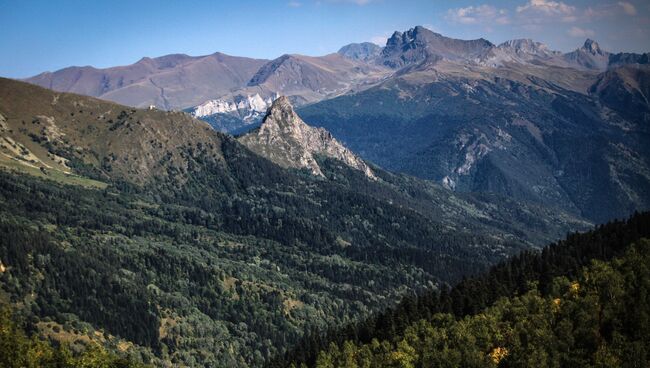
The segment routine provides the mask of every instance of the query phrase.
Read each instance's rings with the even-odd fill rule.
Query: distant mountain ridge
[[[650,209],[650,157],[647,123],[649,119],[647,54],[612,54],[601,49],[595,41],[589,39],[575,51],[563,54],[532,40],[511,40],[496,46],[484,40],[463,41],[450,39],[420,27],[403,32],[397,32],[390,38],[380,56],[371,62],[397,68],[391,76],[371,87],[299,108],[299,113],[310,123],[326,129],[363,158],[387,169],[435,180],[449,188],[459,191],[493,192],[558,205],[599,222],[605,221],[614,216],[627,216],[636,209]]]
[[[217,52],[211,55],[194,57],[182,54],[175,54],[154,58],[143,58],[134,64],[102,69],[90,67],[71,67],[52,72],[43,73],[24,80],[30,83],[58,91],[79,93],[137,107],[145,107],[153,105],[163,109],[181,109],[197,105],[209,99],[229,92],[247,83],[254,74],[267,60],[231,56]]]
[[[220,53],[195,57],[182,54],[174,54],[153,58],[143,58],[134,64],[103,69],[88,67],[71,67],[25,79],[25,81],[58,91],[79,93],[137,107],[155,106],[162,109],[189,109],[212,100],[234,102],[238,96],[252,96],[258,93],[264,100],[281,94],[286,95],[296,105],[308,104],[366,88],[403,71],[403,67],[418,68],[442,62],[466,63],[496,67],[505,67],[504,63],[527,65],[566,67],[587,70],[603,71],[609,67],[633,63],[648,63],[648,55],[628,53],[612,54],[601,50],[596,42],[589,40],[581,47],[570,53],[562,54],[532,40],[510,40],[497,46],[484,39],[470,40],[453,39],[431,31],[419,25],[404,32],[395,31],[383,47],[368,42],[345,45],[336,53],[318,57],[290,54],[283,55],[271,61],[231,56]],[[237,114],[214,116],[208,118],[215,127],[228,130],[238,124],[242,126],[246,124]]]
[[[387,41],[386,45],[382,51],[380,58],[382,64],[394,69],[398,69],[402,67],[423,62],[435,62],[439,60],[462,61],[467,61],[471,62],[485,58],[487,54],[494,46],[492,43],[484,39],[470,40],[460,40],[446,37],[420,26],[418,26],[403,33],[396,31]]]

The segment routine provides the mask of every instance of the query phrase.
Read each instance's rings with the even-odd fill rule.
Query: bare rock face
[[[315,128],[308,125],[296,114],[288,98],[282,96],[275,100],[259,128],[239,138],[240,142],[256,153],[269,159],[282,167],[305,169],[310,170],[313,175],[324,176],[314,156],[321,155],[339,160],[353,168],[361,171],[368,177],[373,179],[377,178],[367,164],[334,138],[329,131],[322,128]]]

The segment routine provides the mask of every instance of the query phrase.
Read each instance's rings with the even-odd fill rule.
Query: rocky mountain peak
[[[395,32],[387,42],[386,46],[381,53],[382,63],[390,68],[397,69],[406,66],[425,62],[434,63],[443,59],[452,61],[473,62],[482,58],[495,46],[485,39],[467,40],[453,39],[434,32],[421,26],[416,27],[408,30],[403,33],[399,32]]]
[[[272,104],[269,112],[271,113],[277,111],[281,113],[290,114],[295,114],[293,107],[288,97],[283,95],[275,99]]]
[[[586,39],[586,40],[583,46],[583,49],[587,51],[593,55],[603,55],[604,53],[597,42],[591,39]]]
[[[253,151],[283,167],[291,168],[308,169],[313,175],[320,176],[324,175],[316,159],[318,155],[336,159],[355,169],[362,171],[368,177],[373,179],[377,178],[367,164],[334,138],[326,129],[311,127],[304,122],[294,110],[290,100],[284,95],[275,100],[269,109],[260,127],[240,137],[239,141]]]
[[[587,39],[584,43],[583,46],[574,51],[564,55],[564,59],[574,66],[587,69],[596,70],[600,70],[602,71],[607,69],[609,62],[610,53],[601,49],[598,43],[591,39]]]

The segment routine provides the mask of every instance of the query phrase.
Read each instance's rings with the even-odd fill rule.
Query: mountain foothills
[[[589,222],[560,209],[489,194],[455,193],[435,183],[387,172],[360,159],[325,131],[307,126],[295,113],[288,99],[280,98],[272,105],[259,129],[237,139],[214,130],[186,113],[136,109],[84,96],[57,92],[17,81],[0,78],[0,297],[10,303],[15,317],[34,336],[63,343],[75,359],[83,359],[83,352],[97,345],[131,361],[163,366],[260,366],[300,341],[306,331],[322,331],[358,320],[396,304],[403,295],[451,284],[519,251],[540,246],[572,230],[589,227]],[[286,145],[286,156],[273,151],[275,145]]]

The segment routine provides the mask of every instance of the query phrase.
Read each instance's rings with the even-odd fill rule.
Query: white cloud
[[[569,29],[567,33],[571,36],[574,37],[584,38],[587,37],[592,37],[596,34],[595,33],[594,31],[589,29],[585,29],[578,27],[574,26]]]
[[[292,7],[296,8],[301,6],[303,4],[297,1],[291,1],[286,4],[290,7]]]
[[[498,9],[491,5],[483,4],[483,5],[463,7],[461,8],[449,9],[445,18],[449,21],[462,24],[477,24],[488,23],[507,24],[509,23],[509,19],[507,15],[507,11],[503,9]]]
[[[572,16],[575,10],[575,7],[567,4],[560,1],[544,0],[529,0],[529,2],[522,6],[518,6],[515,10],[519,13],[532,12],[539,13],[550,16],[561,16],[568,17]]]
[[[621,6],[621,7],[626,14],[633,16],[637,14],[637,11],[635,7],[632,3],[623,1],[617,3],[619,4],[617,5]]]

